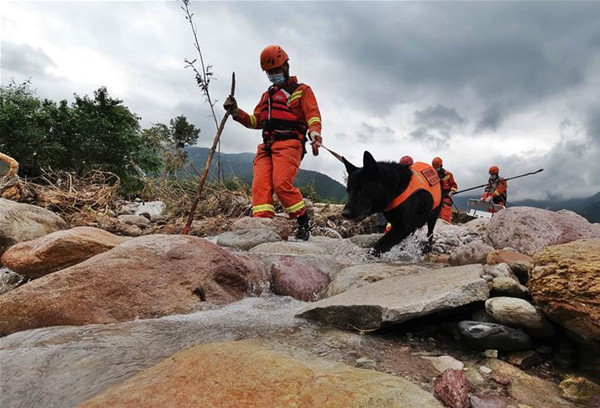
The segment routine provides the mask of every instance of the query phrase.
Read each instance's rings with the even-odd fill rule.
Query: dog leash
[[[340,162],[345,163],[344,157],[326,147],[325,147],[322,143],[320,147],[324,148],[326,150],[331,153],[334,157],[340,161]]]

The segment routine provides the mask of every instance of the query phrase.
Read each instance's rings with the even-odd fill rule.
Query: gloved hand
[[[311,146],[313,155],[316,156],[319,154],[318,148],[322,146],[322,138],[319,132],[315,131],[312,131],[308,133],[308,137],[310,141]]]
[[[454,192],[450,191],[447,193],[447,195],[449,198],[452,197],[453,193]]]
[[[223,105],[223,108],[229,113],[233,116],[235,116],[238,112],[238,108],[236,99],[233,96],[229,95],[225,101]]]
[[[484,201],[488,203],[492,202],[493,198],[492,196],[489,196],[485,198]]]

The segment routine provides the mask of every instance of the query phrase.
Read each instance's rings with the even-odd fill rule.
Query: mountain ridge
[[[340,203],[346,200],[347,195],[345,186],[325,174],[315,171],[300,168],[294,184],[297,186],[312,186],[319,197],[326,201],[330,201]],[[221,171],[224,179],[230,179],[235,176],[245,183],[251,186],[253,177],[253,165],[254,153],[242,152],[244,153],[221,153]],[[209,148],[193,146],[185,149],[189,161],[198,169],[204,168],[209,152]],[[217,170],[216,157],[214,157],[210,167],[210,176],[216,177]]]

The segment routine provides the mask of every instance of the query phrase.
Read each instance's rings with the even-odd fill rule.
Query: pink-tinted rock
[[[33,240],[14,245],[7,250],[2,256],[2,263],[15,272],[30,278],[37,278],[45,275],[71,266],[86,260],[100,253],[107,251],[124,242],[128,239],[118,236],[97,228],[87,227],[76,227],[68,230],[58,231]]]
[[[258,279],[246,266],[233,255],[204,239],[191,236],[149,235],[127,241],[110,251],[100,254],[81,263],[35,280],[0,296],[0,336],[23,330],[58,325],[79,325],[118,322],[192,312],[201,308],[204,303],[222,304],[235,301],[245,297],[252,282]]]
[[[469,395],[471,388],[469,381],[462,370],[447,369],[434,381],[434,396],[444,403],[447,406],[451,408],[470,408]]]
[[[488,254],[494,250],[494,248],[484,243],[480,240],[476,240],[464,245],[460,246],[453,250],[450,256],[449,261],[450,265],[456,266],[480,263],[485,263]]]
[[[279,295],[289,295],[299,300],[308,301],[318,300],[330,281],[327,275],[315,267],[297,258],[289,256],[277,256],[271,265],[270,269],[272,280],[272,292]]]
[[[493,216],[487,228],[487,240],[497,249],[510,247],[524,254],[532,255],[547,247],[587,238],[600,238],[600,225],[590,223],[584,218],[570,211],[561,211],[557,212],[531,207],[510,207]]]

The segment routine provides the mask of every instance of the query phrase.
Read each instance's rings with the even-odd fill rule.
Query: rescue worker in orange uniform
[[[291,219],[296,217],[298,224],[297,239],[308,240],[310,233],[309,219],[303,198],[298,188],[294,187],[293,183],[304,155],[307,136],[310,141],[313,155],[317,156],[322,142],[321,131],[321,117],[314,93],[308,85],[298,82],[296,76],[290,76],[287,53],[278,45],[269,45],[261,52],[260,59],[261,67],[272,84],[260,99],[252,114],[247,113],[238,107],[235,98],[229,96],[223,105],[236,121],[248,128],[262,129],[263,143],[259,143],[253,164],[252,205],[252,217],[274,217],[273,193],[275,193]]]
[[[484,190],[484,194],[482,195],[481,200],[488,202],[505,206],[507,199],[507,181],[499,176],[499,169],[496,165],[489,167],[489,174],[490,176],[487,184]]]
[[[450,223],[452,222],[452,207],[453,203],[451,197],[458,189],[457,184],[454,179],[453,174],[443,168],[443,160],[439,157],[435,157],[432,161],[432,166],[437,172],[442,185],[442,205],[439,217],[440,218]]]

